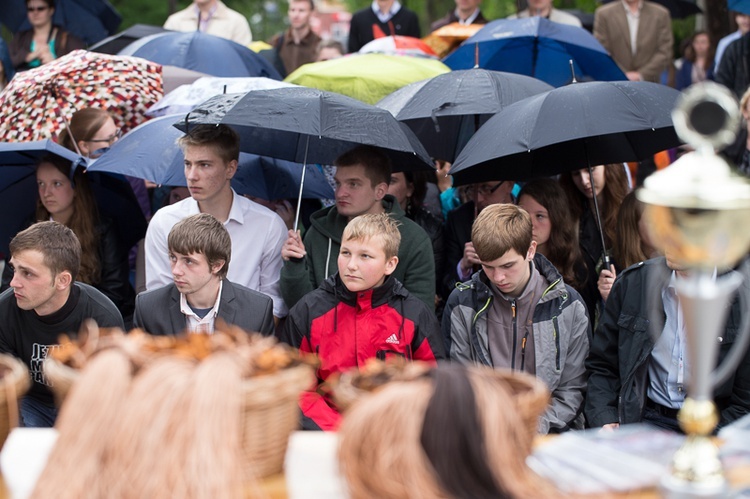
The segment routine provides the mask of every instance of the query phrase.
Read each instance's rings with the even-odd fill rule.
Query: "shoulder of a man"
[[[165,206],[156,211],[149,222],[149,229],[154,228],[161,228],[168,227],[169,229],[177,222],[191,215],[200,213],[197,203],[192,197],[188,197],[173,204]]]
[[[112,301],[101,292],[92,286],[77,281],[74,285],[80,289],[79,306],[82,306],[83,318],[93,318],[100,327],[117,327],[124,328],[124,324],[122,316],[117,308]]]
[[[223,281],[224,290],[230,289],[234,296],[234,298],[242,303],[247,303],[251,302],[256,303],[273,303],[272,298],[265,294],[237,283],[232,282],[225,278]],[[226,291],[222,291],[223,294]]]

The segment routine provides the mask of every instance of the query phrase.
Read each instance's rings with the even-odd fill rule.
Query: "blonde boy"
[[[423,302],[409,293],[392,275],[397,266],[400,237],[397,222],[386,213],[362,215],[351,220],[344,230],[338,260],[338,272],[324,281],[319,288],[304,296],[292,309],[279,334],[280,339],[304,352],[318,354],[321,364],[316,375],[322,384],[333,374],[363,365],[366,360],[374,357],[383,360],[394,357],[434,362],[445,357],[444,348],[436,318]],[[320,394],[317,386],[302,395],[299,403],[303,413],[303,426],[307,429],[336,430],[340,420],[338,409],[328,397]]]

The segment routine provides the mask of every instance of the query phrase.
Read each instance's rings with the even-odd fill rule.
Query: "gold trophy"
[[[646,204],[646,217],[652,240],[674,260],[688,269],[690,276],[676,284],[686,326],[686,353],[689,364],[687,396],[677,419],[688,438],[673,457],[671,473],[662,480],[661,488],[665,498],[702,498],[725,497],[729,489],[718,455],[718,449],[710,437],[719,419],[712,397],[713,388],[734,370],[746,347],[748,336],[746,326],[718,371],[713,372],[726,308],[743,279],[739,272],[723,273],[737,264],[750,248],[750,231],[746,228],[750,217],[750,181],[736,173],[714,151],[733,142],[739,122],[739,107],[733,95],[722,86],[708,82],[691,86],[678,101],[672,115],[676,133],[696,150],[684,155],[669,167],[648,177],[636,196]]]

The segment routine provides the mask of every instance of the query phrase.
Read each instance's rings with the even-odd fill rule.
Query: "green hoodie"
[[[304,237],[304,243],[307,254],[304,259],[286,261],[281,271],[280,287],[282,296],[289,308],[293,306],[307,293],[315,289],[328,277],[338,271],[337,262],[343,231],[348,221],[346,217],[339,215],[335,205],[315,212],[311,217],[311,224]],[[387,194],[382,201],[385,211],[398,220],[401,237],[401,242],[398,255],[399,261],[396,269],[393,274],[405,287],[408,291],[426,303],[430,310],[434,310],[435,288],[435,276],[434,259],[431,240],[421,227],[407,218],[393,196]]]

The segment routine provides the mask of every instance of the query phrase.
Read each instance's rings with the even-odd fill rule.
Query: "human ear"
[[[381,200],[387,194],[388,190],[388,183],[383,182],[378,184],[375,187],[375,193],[376,199]]]
[[[227,179],[232,179],[233,177],[236,173],[238,166],[238,161],[236,160],[231,160],[227,165]]]
[[[55,288],[61,291],[65,289],[70,286],[73,282],[72,276],[69,271],[61,271],[55,278]]]
[[[391,275],[395,270],[397,266],[398,262],[398,256],[394,256],[392,257],[386,261],[385,268],[385,275]]]
[[[219,273],[219,272],[224,266],[226,262],[223,260],[221,260],[211,266],[211,274],[215,275]]]
[[[531,261],[534,257],[536,252],[537,243],[536,241],[532,241],[530,246],[527,252],[526,259],[527,261]]]

